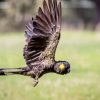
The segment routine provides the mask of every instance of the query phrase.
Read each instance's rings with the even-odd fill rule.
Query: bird
[[[17,74],[20,75],[29,76],[34,79],[34,86],[36,86],[38,84],[39,80],[39,78],[43,76],[44,74],[51,73],[55,73],[60,75],[64,75],[70,72],[70,66],[69,62],[65,61],[56,61],[55,58],[56,49],[58,45],[60,39],[61,31],[62,13],[62,6],[61,1],[55,0],[47,0],[49,1],[44,0],[43,3],[43,7],[39,7],[38,10],[37,14],[34,18],[32,17],[31,21],[30,21],[26,24],[25,35],[26,39],[25,44],[23,51],[23,55],[26,62],[26,66],[25,67],[17,68],[1,68],[0,71],[0,76],[11,75]]]

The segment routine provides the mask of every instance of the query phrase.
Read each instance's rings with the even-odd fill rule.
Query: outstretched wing
[[[60,36],[61,24],[61,2],[57,3],[57,0],[48,0],[48,3],[44,0],[43,5],[43,9],[41,8],[39,8],[38,13],[35,18],[32,18],[32,21],[29,22],[27,26],[26,24],[26,32],[25,30],[26,36],[26,44],[24,48],[24,58],[26,59],[26,63],[28,66],[32,66],[36,64],[40,64],[41,60],[43,62],[45,60],[50,58],[54,59],[55,55],[56,48],[59,41]]]

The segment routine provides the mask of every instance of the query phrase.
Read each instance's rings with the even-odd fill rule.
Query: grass
[[[56,59],[59,60],[66,60],[70,62],[71,66],[71,70],[70,74],[63,76],[58,75],[54,74],[47,74],[42,77],[39,81],[40,81],[37,87],[34,88],[32,84],[33,80],[29,77],[14,75],[15,76],[0,77],[0,100],[100,100],[100,34],[93,34],[90,32],[73,32],[75,33],[69,32],[63,32],[60,43],[59,44],[56,55]],[[14,33],[10,34],[1,34],[0,37],[0,67],[20,67],[25,66],[25,62],[22,55],[23,55],[23,51],[24,41],[25,40],[23,34],[19,34]]]

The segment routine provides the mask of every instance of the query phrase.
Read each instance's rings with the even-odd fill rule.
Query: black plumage
[[[44,0],[43,5],[43,10],[40,6],[38,12],[38,13],[35,18],[31,18],[33,19],[26,25],[25,37],[26,35],[26,43],[24,49],[24,55],[23,53],[26,63],[27,66],[23,68],[15,69],[0,69],[0,75],[8,75],[9,73],[12,74],[19,74],[23,75],[30,76],[36,80],[34,81],[36,81],[34,85],[36,85],[38,82],[38,78],[42,76],[44,74],[50,72],[54,72],[60,74],[65,74],[69,72],[70,68],[70,66],[68,62],[62,61],[55,61],[55,54],[57,46],[59,42],[61,29],[62,12],[61,7],[61,2],[57,2],[57,0],[48,0],[48,2],[47,2]]]

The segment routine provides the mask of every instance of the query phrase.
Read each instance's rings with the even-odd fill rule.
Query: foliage
[[[9,8],[0,9],[0,31],[3,30],[5,31],[14,30],[18,31],[23,29],[24,27],[25,29],[25,23],[27,23],[27,21],[31,19],[31,17],[35,15],[37,13],[38,7],[42,4],[43,0],[4,0],[2,1],[6,1],[6,2],[8,6],[7,7]],[[83,22],[84,26],[87,27],[89,23],[90,24],[93,24],[93,22],[96,16],[96,12],[97,14],[95,7],[95,1],[94,3],[90,1],[94,1],[92,0],[62,0],[63,6],[63,17],[64,23],[66,19],[68,23],[69,22],[74,24],[72,25],[74,25],[80,22]]]
[[[93,22],[94,19],[96,15],[96,10],[94,2],[93,2],[89,0],[64,0],[67,1],[66,4],[69,3],[68,7],[70,8],[73,14],[74,15],[70,16],[74,18],[75,16],[77,21],[77,18],[79,20],[80,19],[84,24],[86,28],[88,24]]]
[[[29,18],[31,12],[32,15],[34,11],[34,6],[32,5],[35,5],[35,1],[33,0],[11,0],[9,1],[10,5],[10,9],[8,10],[7,11],[7,16],[13,27],[14,26],[19,26],[19,28],[24,24],[25,20]]]
[[[3,8],[3,10],[6,14],[6,16],[2,17],[4,18],[0,20],[2,23],[5,23],[5,26],[8,27],[4,30],[8,30],[10,28],[14,29],[12,28],[14,28],[18,30],[22,29],[24,26],[27,20],[29,20],[33,15],[35,11],[36,1],[34,0],[9,0],[3,3],[4,4],[8,5],[7,6],[7,8]]]

